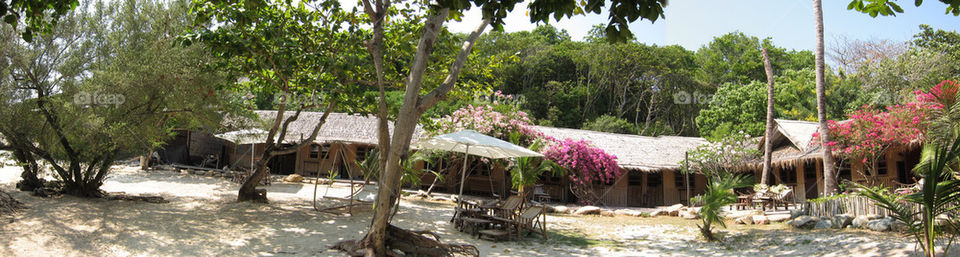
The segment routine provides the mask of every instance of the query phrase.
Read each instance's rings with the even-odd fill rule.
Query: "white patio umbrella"
[[[217,137],[225,140],[230,141],[238,145],[243,144],[251,144],[250,152],[251,164],[251,169],[253,169],[254,163],[255,147],[257,143],[261,143],[265,142],[269,132],[261,129],[246,129],[244,130],[233,131],[215,135]]]
[[[461,131],[442,135],[418,142],[415,146],[419,149],[427,149],[458,152],[464,152],[465,158],[461,175],[460,188],[458,198],[458,206],[462,201],[462,196],[466,174],[467,160],[470,154],[494,159],[520,157],[542,157],[542,154],[520,146],[489,136],[485,135],[473,130],[463,130]]]

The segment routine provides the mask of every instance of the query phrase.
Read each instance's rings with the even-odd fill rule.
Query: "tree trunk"
[[[39,178],[40,168],[32,153],[22,149],[14,149],[13,151],[14,159],[22,166],[21,181],[17,183],[17,188],[22,191],[32,192],[34,189],[43,187],[43,180]]]
[[[767,49],[763,47],[762,52],[765,72],[767,77],[768,86],[767,91],[767,113],[766,118],[765,141],[763,167],[760,183],[769,185],[769,178],[772,168],[772,153],[773,149],[772,144],[772,137],[775,131],[774,116],[774,106],[775,102],[774,93],[774,81],[773,72]]]
[[[442,9],[428,17],[422,33],[406,84],[404,100],[399,111],[389,148],[384,151],[387,155],[385,165],[381,169],[378,192],[374,206],[375,210],[370,229],[363,241],[368,255],[377,256],[382,256],[386,254],[386,238],[390,217],[394,211],[395,204],[399,196],[397,191],[401,185],[402,170],[400,166],[401,161],[405,159],[417,124],[422,113],[440,101],[455,85],[460,71],[465,63],[474,43],[491,20],[484,20],[478,28],[470,34],[450,68],[446,78],[440,86],[423,97],[419,94],[423,78],[432,48],[450,9]]]
[[[255,163],[253,174],[247,179],[243,183],[238,192],[238,196],[237,201],[243,202],[244,201],[251,201],[263,203],[267,202],[266,193],[257,192],[256,187],[267,174],[266,167],[271,155],[272,149],[269,149],[264,151],[263,155],[260,160]],[[268,146],[267,148],[272,148]]]
[[[838,190],[837,177],[835,166],[835,161],[831,148],[828,144],[830,140],[829,128],[827,126],[825,84],[824,36],[824,32],[822,8],[821,0],[813,0],[815,17],[816,35],[815,58],[816,80],[817,102],[820,141],[823,152],[823,163],[824,189],[823,196],[832,195]]]

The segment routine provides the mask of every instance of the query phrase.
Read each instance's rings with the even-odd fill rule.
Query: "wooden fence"
[[[893,214],[890,211],[878,206],[874,200],[861,196],[849,196],[847,197],[839,198],[815,202],[804,202],[801,212],[807,215],[821,217],[830,217],[842,214],[851,214],[856,216],[863,215],[878,215],[885,216]],[[914,206],[914,209],[918,209],[920,206]]]

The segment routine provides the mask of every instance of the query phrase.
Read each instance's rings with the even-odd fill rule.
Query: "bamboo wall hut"
[[[598,193],[603,197],[603,204],[611,206],[657,206],[688,202],[687,185],[684,181],[684,174],[680,172],[686,153],[705,143],[704,139],[697,137],[689,137],[669,136],[651,137],[573,129],[545,127],[537,127],[544,135],[560,139],[585,140],[609,154],[617,155],[617,161],[624,174],[613,183],[602,187]],[[688,179],[691,197],[702,194],[706,185],[706,178],[698,174],[689,174]],[[566,192],[566,185],[563,179],[552,178],[544,183],[552,197],[563,197]]]
[[[370,116],[342,113],[331,113],[322,126],[315,140],[309,144],[300,148],[297,152],[285,155],[275,156],[271,161],[269,165],[272,174],[300,174],[306,176],[326,176],[335,171],[339,178],[362,178],[362,172],[356,164],[356,160],[361,160],[366,157],[368,153],[377,148],[378,134],[378,118]],[[297,120],[290,124],[286,135],[282,142],[288,145],[294,145],[308,138],[313,129],[323,114],[322,112],[302,112]],[[264,144],[244,144],[238,145],[228,142],[226,146],[230,164],[239,169],[249,169],[251,164],[251,148],[253,148],[253,161],[260,160]],[[254,111],[259,116],[259,120],[241,119],[240,124],[245,124],[249,127],[263,127],[263,124],[271,124],[276,115],[276,111]],[[424,132],[418,127],[413,138],[418,139]],[[391,122],[390,130],[392,133],[393,127]],[[287,115],[293,115],[292,111]]]
[[[225,162],[224,158],[227,154],[226,146],[229,142],[215,137],[213,134],[205,130],[196,130],[176,129],[174,131],[175,135],[164,144],[161,148],[157,150],[157,155],[161,163],[171,163],[212,167],[212,168],[221,167]]]
[[[797,201],[816,198],[823,189],[822,150],[818,142],[813,142],[813,134],[820,128],[816,122],[776,119],[776,130],[773,134],[772,172],[774,184],[784,184],[794,188],[795,195]],[[878,160],[877,167],[877,173],[874,179],[868,179],[866,168],[861,161],[853,160],[846,160],[837,154],[838,182],[849,181],[860,183],[877,182],[881,185],[892,188],[916,182],[911,169],[920,162],[920,152],[919,145],[905,145],[888,148]],[[747,169],[754,173],[755,177],[759,178],[762,170],[762,163],[758,162],[750,165]],[[764,148],[764,140],[760,140],[758,147],[762,152]]]

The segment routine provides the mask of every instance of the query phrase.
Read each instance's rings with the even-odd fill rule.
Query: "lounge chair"
[[[501,203],[493,208],[492,209],[493,213],[493,217],[503,218],[508,219],[512,219],[518,212],[521,206],[522,200],[519,196],[512,195]]]
[[[777,206],[781,205],[784,206],[785,210],[789,210],[789,206],[793,203],[792,194],[793,189],[787,189],[775,195],[772,200],[773,200],[774,210],[777,210]]]
[[[479,231],[479,237],[485,239],[490,239],[497,241],[505,237],[513,236],[518,240],[521,234],[528,235],[532,232],[540,234],[546,239],[547,237],[545,223],[544,206],[533,206],[525,209],[519,214],[510,219],[495,217],[492,219],[500,223],[500,229],[489,229]]]

